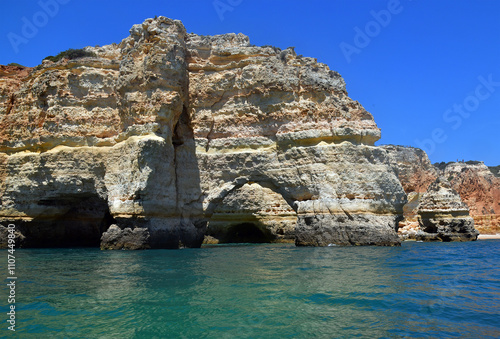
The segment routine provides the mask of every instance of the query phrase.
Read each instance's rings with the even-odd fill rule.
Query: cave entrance
[[[230,243],[249,243],[294,242],[295,236],[295,228],[297,221],[297,213],[276,186],[268,182],[248,182],[236,185],[232,189],[224,192],[210,203],[206,210],[209,218],[206,231],[205,244]]]
[[[110,213],[108,205],[106,200],[101,198],[96,194],[87,194],[85,195],[78,195],[58,196],[57,198],[41,200],[38,204],[45,209],[44,213],[31,221],[24,223],[20,228],[21,233],[25,236],[22,247],[29,248],[50,248],[99,247],[102,233],[105,232],[114,221]]]
[[[237,224],[228,227],[225,236],[221,239],[221,243],[268,243],[272,242],[276,238],[264,227],[260,227],[256,223],[249,222],[245,222]]]

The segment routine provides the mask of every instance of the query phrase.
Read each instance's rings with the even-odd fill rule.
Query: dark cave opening
[[[257,224],[249,222],[245,222],[230,226],[221,242],[222,243],[271,243],[274,239],[273,235],[266,229],[262,230]]]
[[[94,194],[89,194],[85,195],[62,196],[52,199],[46,199],[39,202],[39,205],[45,206],[48,211],[57,211],[53,214],[47,213],[20,225],[19,229],[25,237],[22,244],[23,248],[50,248],[99,247],[102,233],[106,231],[109,227],[115,221],[110,213],[107,201]]]

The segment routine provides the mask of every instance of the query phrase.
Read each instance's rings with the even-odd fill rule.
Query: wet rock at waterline
[[[146,249],[150,248],[149,241],[150,236],[149,231],[145,228],[135,228],[133,229],[129,228],[121,229],[116,225],[112,224],[109,228],[101,237],[100,248],[104,250],[113,250],[124,249],[131,250]]]

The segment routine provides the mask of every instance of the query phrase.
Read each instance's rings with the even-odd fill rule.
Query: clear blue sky
[[[54,16],[41,13],[43,6],[39,3],[50,3],[55,0],[30,1],[29,0],[2,1],[0,15],[0,65],[14,62],[34,67],[45,57],[66,49],[119,42],[126,37],[131,26],[155,15],[162,15],[183,21],[188,31],[206,35],[233,32],[247,34],[254,45],[296,46],[296,53],[316,58],[341,74],[346,81],[350,97],[362,103],[382,129],[382,138],[377,144],[399,144],[424,148],[428,151],[432,162],[462,160],[483,160],[489,166],[500,164],[500,0],[439,0],[359,1],[347,0],[318,1],[224,0],[184,1],[152,0],[133,1],[57,0],[62,3],[57,10],[50,6],[45,11]],[[36,33],[25,28],[27,22],[38,25]]]

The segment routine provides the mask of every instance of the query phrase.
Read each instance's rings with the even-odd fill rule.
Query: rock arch
[[[45,207],[43,213],[28,222],[19,221],[15,223],[23,238],[21,247],[29,248],[86,247],[99,247],[101,236],[114,221],[110,213],[107,201],[96,194],[88,193],[83,194],[59,195],[52,198],[39,201],[39,205]]]
[[[218,197],[210,202],[206,210],[208,222],[207,227],[207,242],[223,243],[242,242],[256,243],[261,242],[293,242],[297,215],[296,211],[280,190],[270,182],[257,182],[247,181],[233,184],[231,189],[222,191]]]

